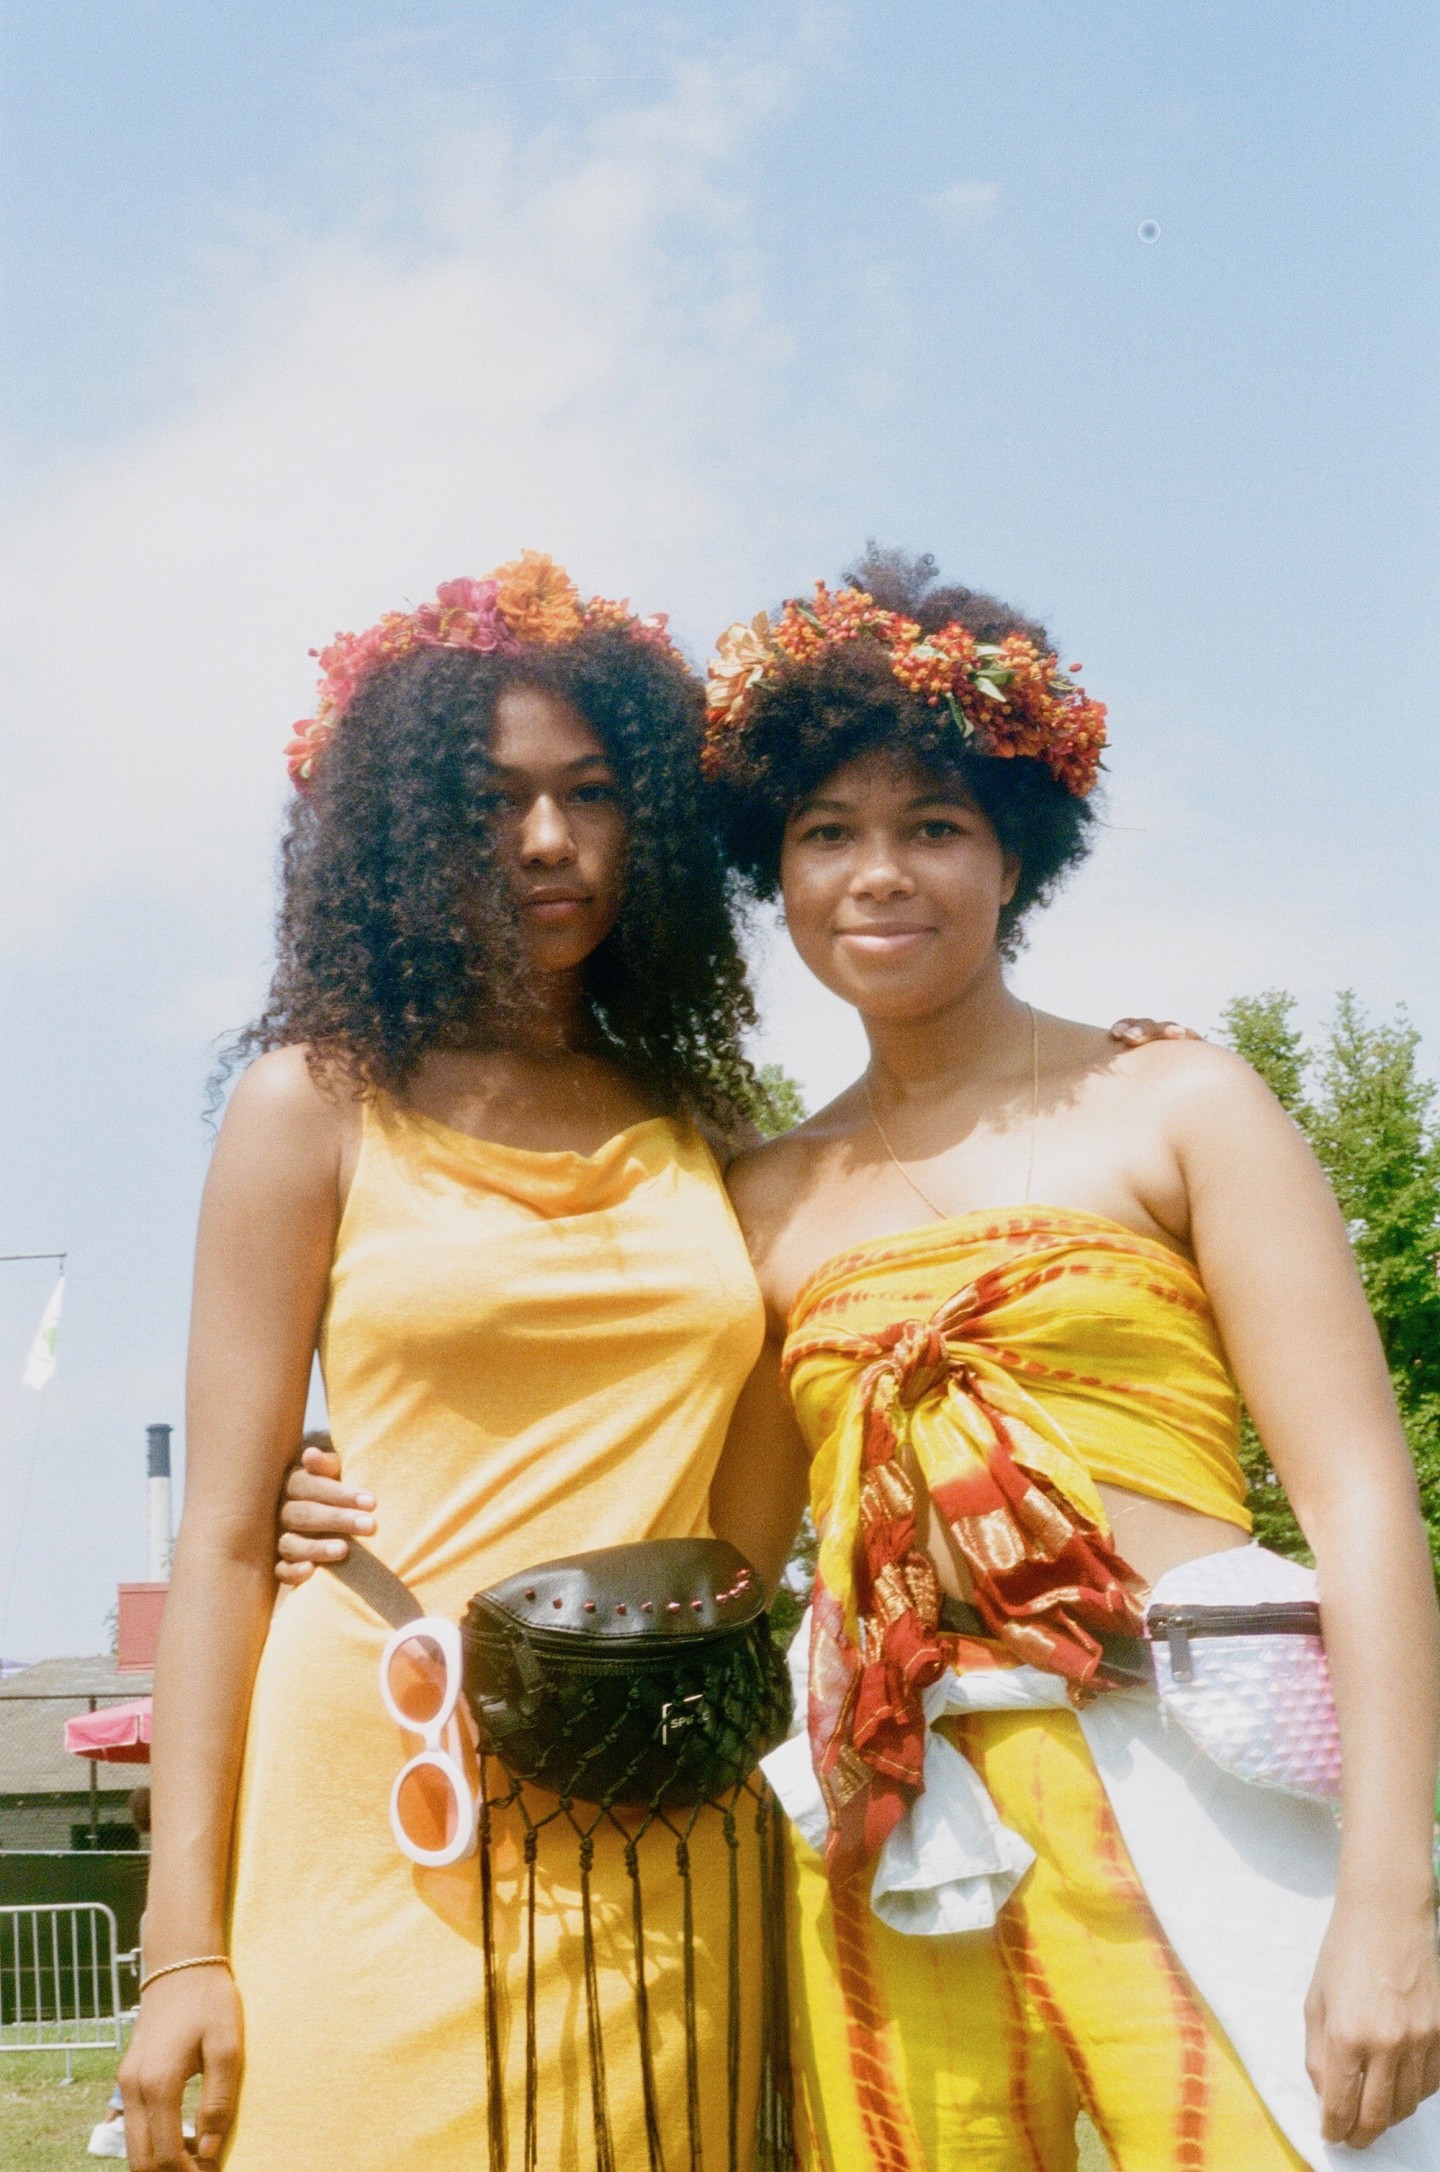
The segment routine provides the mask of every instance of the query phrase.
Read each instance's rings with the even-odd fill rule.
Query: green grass
[[[64,2085],[64,2054],[0,2054],[0,2172],[74,2172],[95,2162],[87,2154],[88,2136],[104,2112],[114,2084],[119,2058],[115,2052],[86,2050],[72,2054],[73,2083]],[[192,2082],[186,2096],[185,2117],[193,2120],[199,2082]]]
[[[74,2083],[63,2085],[64,2059],[57,2055],[6,2054],[0,2061],[0,2167],[12,2172],[75,2172],[93,2162],[85,2152],[90,2131],[102,2115],[113,2085],[116,2060],[110,2052],[81,2051],[73,2054]],[[1079,2172],[1110,2172],[1110,2163],[1087,2121],[1082,2118],[1079,2128]]]
[[[118,2054],[108,2051],[78,2051],[73,2054],[74,2082],[65,2087],[63,2054],[14,2054],[0,2055],[0,2166],[26,2172],[72,2172],[92,2162],[85,2151],[91,2129],[102,2116],[114,2083]]]

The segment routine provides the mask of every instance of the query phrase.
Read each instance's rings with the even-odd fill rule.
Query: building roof
[[[0,1682],[0,1795],[80,1794],[89,1790],[91,1760],[68,1753],[64,1747],[64,1721],[87,1710],[92,1695],[105,1704],[150,1695],[153,1678],[148,1674],[118,1673],[113,1656],[50,1659],[28,1667]],[[101,1793],[124,1796],[143,1778],[143,1769],[132,1765],[99,1763],[95,1768]]]

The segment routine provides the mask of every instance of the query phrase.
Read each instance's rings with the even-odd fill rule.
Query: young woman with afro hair
[[[736,871],[757,897],[778,898],[802,961],[860,1014],[871,1048],[866,1073],[808,1122],[737,1160],[729,1184],[766,1301],[768,1350],[741,1398],[728,1465],[738,1541],[764,1554],[763,1510],[784,1488],[743,1490],[745,1467],[804,1470],[821,1545],[812,1615],[793,1656],[809,1726],[764,1764],[794,1822],[791,1967],[801,2134],[824,2172],[1070,2172],[1084,2109],[1120,2172],[1255,2172],[1338,2167],[1343,2143],[1394,2169],[1440,2164],[1440,1992],[1431,1847],[1440,1707],[1436,1602],[1414,1475],[1341,1217],[1306,1143],[1247,1065],[1190,1037],[1119,1047],[1111,1033],[1032,1009],[1006,983],[1023,926],[1088,850],[1105,714],[1060,666],[1042,629],[983,594],[939,585],[933,563],[872,552],[850,581],[729,632],[712,667],[706,757]],[[1314,1574],[1252,1546],[1238,1448],[1242,1393],[1317,1559],[1344,1775],[1340,1828],[1325,1801],[1342,1767],[1316,1698],[1290,1764],[1262,1727],[1258,1761],[1217,1761],[1158,1703],[1155,1687],[1216,1678],[1224,1642],[1147,1643],[1146,1606],[1299,1607],[1313,1631]],[[1258,1695],[1256,1644],[1237,1643],[1229,1707]]]

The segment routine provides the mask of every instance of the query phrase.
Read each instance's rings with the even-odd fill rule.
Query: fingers
[[[234,2119],[240,2074],[241,2054],[239,2036],[230,2030],[213,2027],[207,2032],[204,2050],[204,2063],[200,2102],[196,2115],[195,2158],[204,2164],[218,2156]]]
[[[125,2138],[130,2172],[193,2172],[193,2161],[183,2139],[181,2112],[181,2090],[158,2082],[129,2077],[122,2066],[120,2080],[124,2102]]]
[[[1432,2042],[1427,2051],[1423,2063],[1420,2096],[1421,2102],[1440,2091],[1440,2043]]]
[[[1395,2066],[1389,2124],[1397,2124],[1410,2117],[1428,2092],[1425,2081],[1428,2058],[1424,2047],[1412,2047],[1401,2054]]]
[[[304,1470],[315,1475],[336,1479],[342,1474],[339,1456],[332,1451],[323,1450],[310,1444],[301,1451],[300,1463]]]
[[[303,1502],[366,1512],[373,1510],[376,1502],[372,1493],[332,1479],[292,1468],[286,1479],[284,1498],[286,1502]]]
[[[1401,2061],[1394,2050],[1372,2048],[1363,2075],[1363,2083],[1357,2115],[1344,2139],[1354,2148],[1364,2148],[1385,2132],[1399,2116],[1395,2108]]]
[[[1433,2054],[1431,2045],[1337,2043],[1332,2037],[1327,2043],[1325,2085],[1322,2091],[1322,2131],[1326,2141],[1343,2142],[1356,2149],[1365,2149],[1393,2126],[1410,2117],[1433,2087],[1429,2080]]]
[[[1159,1039],[1200,1041],[1204,1037],[1194,1029],[1171,1020],[1158,1020],[1142,1016],[1127,1016],[1116,1021],[1110,1029],[1111,1037],[1127,1046],[1139,1046]]]
[[[376,1530],[375,1516],[367,1510],[336,1504],[303,1500],[288,1500],[282,1504],[280,1519],[281,1532],[305,1539],[343,1539],[349,1535],[368,1536]]]
[[[1321,2105],[1323,2138],[1327,2141],[1350,2142],[1359,2117],[1366,2075],[1357,2050],[1353,2047],[1341,2045],[1331,2036],[1326,2042],[1321,2075],[1318,2082]]]
[[[282,1566],[308,1569],[346,1558],[349,1548],[345,1539],[282,1531],[277,1542],[278,1553],[277,1574]]]

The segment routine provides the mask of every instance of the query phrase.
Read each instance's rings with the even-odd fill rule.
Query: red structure
[[[148,1673],[153,1670],[168,1583],[148,1582],[123,1583],[118,1586],[118,1632],[117,1671],[121,1673]]]

